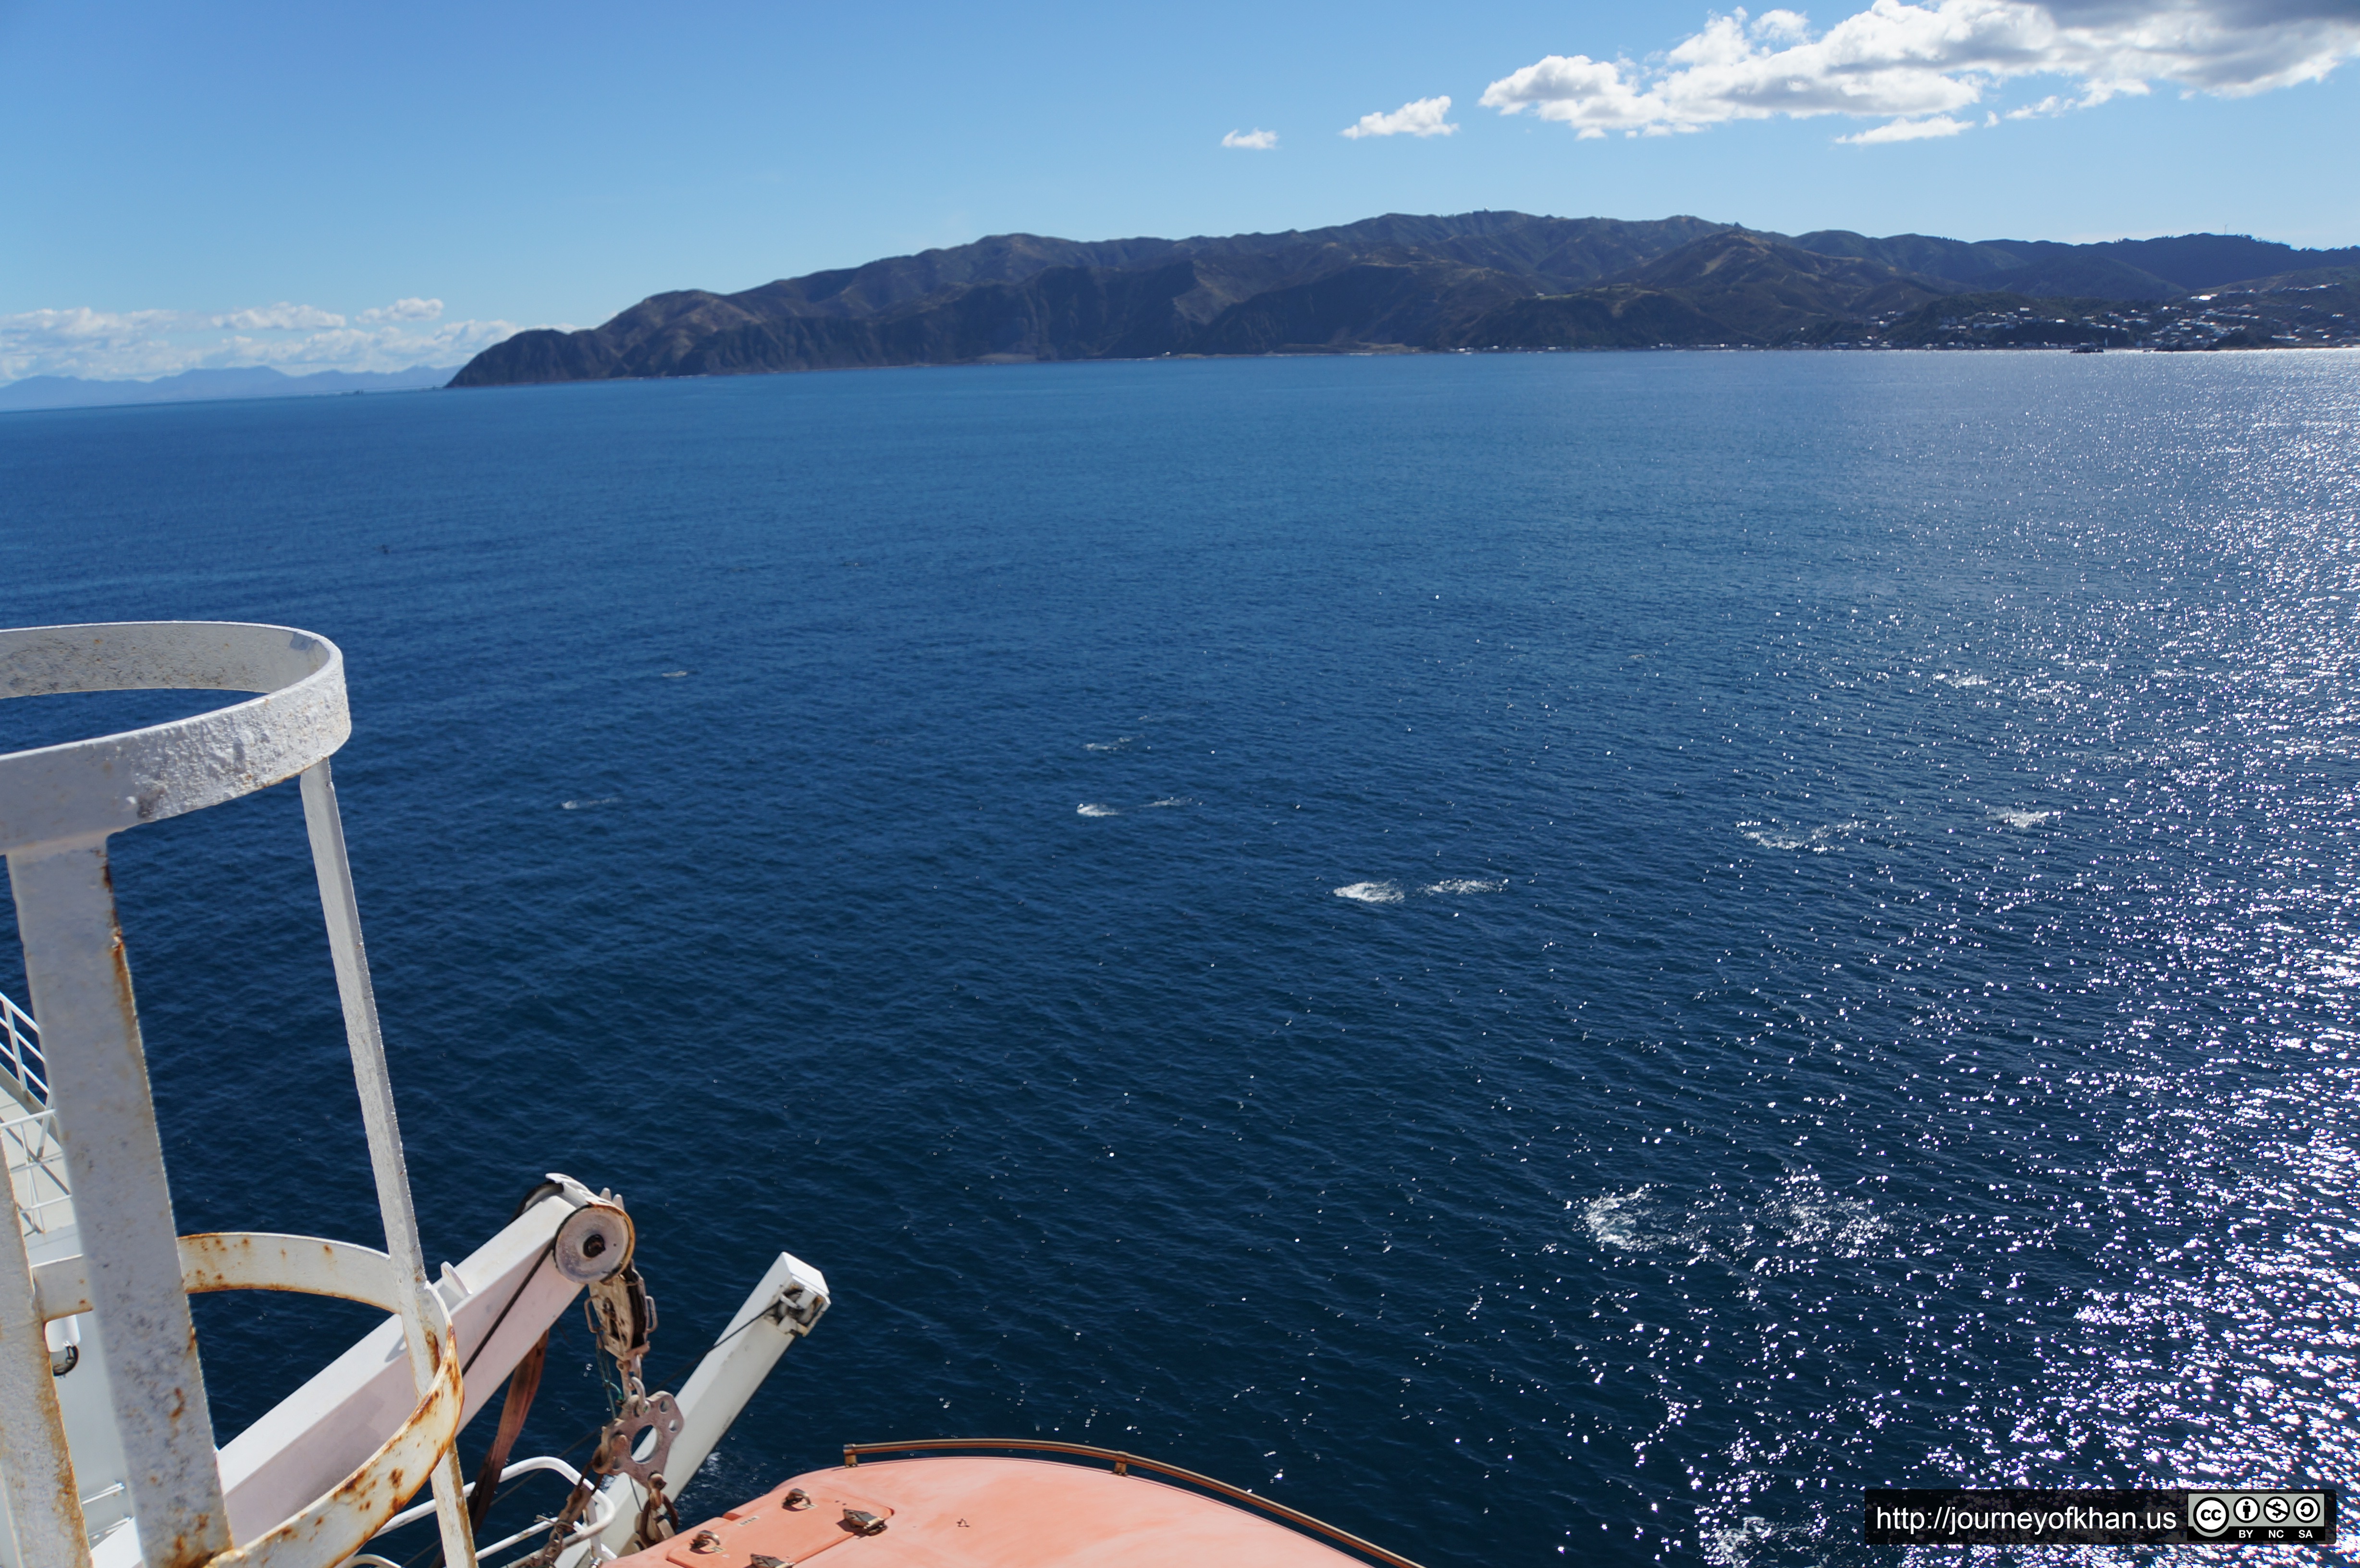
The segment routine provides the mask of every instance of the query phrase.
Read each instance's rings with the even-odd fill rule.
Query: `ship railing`
[[[0,1156],[4,1156],[21,1234],[29,1238],[46,1235],[73,1220],[64,1153],[54,1110],[44,1110],[0,1122]]]
[[[617,1497],[603,1490],[594,1493],[586,1519],[559,1544],[562,1550],[597,1537],[613,1520],[619,1508]],[[523,1475],[539,1472],[553,1473],[575,1486],[582,1482],[581,1473],[561,1458],[542,1455],[509,1464],[501,1472],[501,1483]],[[546,1539],[556,1518],[541,1516],[534,1524],[502,1539],[475,1546],[479,1559],[537,1538]],[[434,1506],[428,1502],[396,1514],[378,1531],[379,1538],[433,1515]],[[349,1559],[344,1568],[402,1568],[386,1557],[366,1553]],[[471,1498],[476,1484],[470,1482],[463,1489]],[[521,1559],[508,1568],[519,1568],[527,1559]]]
[[[34,1018],[5,994],[0,994],[0,1068],[23,1092],[23,1095],[32,1105],[48,1106],[50,1098],[47,1077],[47,1063],[38,1045],[39,1032]]]

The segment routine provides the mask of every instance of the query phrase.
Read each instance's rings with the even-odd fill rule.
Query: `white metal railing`
[[[27,1238],[48,1234],[52,1228],[69,1223],[72,1214],[64,1154],[54,1111],[46,1110],[0,1122],[0,1156],[5,1156],[5,1168],[21,1232]]]
[[[569,1549],[597,1536],[614,1520],[619,1500],[603,1488],[593,1495],[588,1516],[561,1544]],[[501,1471],[501,1482],[535,1472],[551,1472],[578,1486],[582,1474],[560,1458],[539,1456],[508,1465]],[[479,1557],[515,1546],[536,1537],[546,1537],[555,1519],[544,1516],[524,1530],[476,1548]],[[434,1506],[429,1502],[396,1514],[379,1530],[380,1537],[404,1526],[425,1519],[434,1512]],[[364,1556],[352,1559],[345,1568],[388,1563],[382,1557]],[[472,1497],[475,1483],[467,1483],[464,1490]]]
[[[37,1108],[30,1114],[0,1120],[0,1147],[22,1234],[28,1237],[44,1235],[72,1217],[64,1157],[54,1110],[50,1110],[46,1061],[39,1047],[39,1029],[34,1018],[5,994],[0,994],[0,1072],[11,1080],[18,1099]]]
[[[35,1104],[45,1106],[49,1103],[46,1062],[38,1044],[38,1028],[32,1017],[4,994],[0,994],[0,1068],[22,1086]]]

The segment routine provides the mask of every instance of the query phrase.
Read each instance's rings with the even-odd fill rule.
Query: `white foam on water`
[[[1822,825],[1807,831],[1783,827],[1769,827],[1756,822],[1741,822],[1735,824],[1744,837],[1765,848],[1785,851],[1808,849],[1815,853],[1825,853],[1836,828],[1830,825]]]
[[[610,804],[618,803],[620,798],[615,797],[577,800],[568,800],[561,802],[561,809],[568,811],[590,810]]]
[[[1685,1255],[1691,1263],[1718,1256],[1708,1225],[1694,1214],[1657,1196],[1653,1187],[1644,1186],[1626,1192],[1605,1194],[1586,1203],[1580,1212],[1583,1226],[1596,1245],[1619,1251],[1645,1254],[1665,1253]]]
[[[2029,829],[2060,820],[2064,813],[2058,811],[2036,811],[1993,809],[1990,815],[2014,828]]]
[[[1786,1247],[1825,1251],[1844,1257],[1859,1257],[1887,1236],[1891,1226],[1868,1200],[1828,1189],[1815,1173],[1792,1173],[1782,1181],[1780,1191],[1763,1206],[1776,1240]]]
[[[1146,802],[1142,809],[1151,809],[1190,806],[1200,802],[1192,798],[1173,796]]]
[[[1385,881],[1371,881],[1352,884],[1333,888],[1335,896],[1370,904],[1397,904],[1404,900],[1404,896],[1398,885]]]
[[[1988,678],[1970,672],[1960,671],[1956,672],[1936,672],[1931,679],[1960,688],[1985,687],[1991,683]]]
[[[1645,1207],[1650,1189],[1643,1186],[1626,1193],[1612,1193],[1590,1200],[1582,1209],[1582,1224],[1593,1241],[1601,1246],[1628,1251],[1650,1251]]]
[[[1097,752],[1109,752],[1125,748],[1138,737],[1131,735],[1122,735],[1110,742],[1099,743],[1085,743],[1085,749]]]
[[[1802,834],[1775,832],[1747,832],[1744,836],[1764,847],[1778,850],[1811,849],[1816,853],[1823,852],[1827,830],[1822,827]]]
[[[1815,1173],[1804,1172],[1786,1176],[1773,1191],[1749,1199],[1719,1188],[1685,1205],[1647,1185],[1594,1197],[1579,1210],[1582,1226],[1598,1247],[1625,1252],[1685,1256],[1690,1263],[1712,1261],[1741,1271],[1754,1270],[1773,1259],[1790,1261],[1798,1254],[1859,1257],[1889,1236],[1889,1222],[1867,1201],[1827,1189]]]
[[[1822,1545],[1830,1537],[1823,1522],[1783,1526],[1755,1515],[1741,1515],[1733,1524],[1726,1518],[1705,1518],[1700,1511],[1699,1542],[1703,1556],[1713,1568],[1748,1568],[1757,1558],[1766,1554],[1776,1560],[1798,1553],[1804,1561],[1826,1561],[1814,1548]]]
[[[687,677],[693,671],[686,670],[677,670],[661,672],[661,678],[668,679],[679,679]]]
[[[1086,802],[1076,806],[1077,814],[1088,817],[1112,817],[1121,814],[1118,809],[1105,804]]]
[[[1460,895],[1503,891],[1507,886],[1506,878],[1489,879],[1480,878],[1448,878],[1427,885],[1422,890],[1430,895]]]

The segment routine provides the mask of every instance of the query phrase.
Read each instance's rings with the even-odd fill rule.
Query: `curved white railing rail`
[[[559,1543],[562,1550],[596,1537],[615,1520],[619,1506],[617,1494],[603,1489],[595,1494],[583,1522]],[[549,1473],[557,1475],[572,1485],[580,1485],[583,1474],[561,1458],[544,1455],[532,1457],[508,1465],[500,1473],[501,1483],[530,1474]],[[476,1549],[480,1558],[538,1538],[546,1538],[555,1519],[545,1516],[526,1528],[494,1541],[479,1543]],[[425,1519],[433,1511],[431,1503],[408,1509],[387,1521],[380,1535]],[[476,1483],[469,1483],[466,1489],[472,1499]]]
[[[464,1396],[458,1345],[449,1312],[435,1291],[425,1291],[435,1358],[433,1381],[410,1414],[344,1482],[254,1540],[202,1560],[207,1568],[330,1568],[344,1563],[384,1528],[453,1442],[463,1410]],[[179,1237],[176,1249],[182,1288],[189,1294],[252,1290],[339,1297],[398,1313],[406,1293],[399,1269],[386,1254],[353,1244],[272,1233],[213,1233]],[[77,1255],[33,1269],[36,1316],[45,1323],[92,1310],[87,1259]]]

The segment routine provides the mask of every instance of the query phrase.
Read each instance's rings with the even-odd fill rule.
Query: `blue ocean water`
[[[227,617],[301,625],[345,649],[356,733],[335,764],[430,1251],[460,1257],[552,1168],[625,1194],[664,1315],[654,1371],[690,1361],[781,1247],[826,1270],[837,1305],[778,1372],[687,1498],[710,1512],[856,1440],[1045,1433],[1158,1455],[1258,1489],[1438,1567],[1583,1560],[1755,1568],[1855,1559],[1863,1485],[2360,1481],[2355,1263],[2360,1263],[2360,355],[1634,354],[1269,360],[845,374],[21,415],[0,419],[0,621]],[[364,1154],[294,795],[290,788],[118,838],[114,859],[182,1224],[375,1236]],[[249,1421],[356,1329],[349,1315],[216,1299],[200,1319],[217,1421]],[[144,694],[0,705],[8,748],[206,705]],[[574,1324],[525,1443],[561,1449],[598,1413]],[[24,995],[6,931],[0,988]]]

